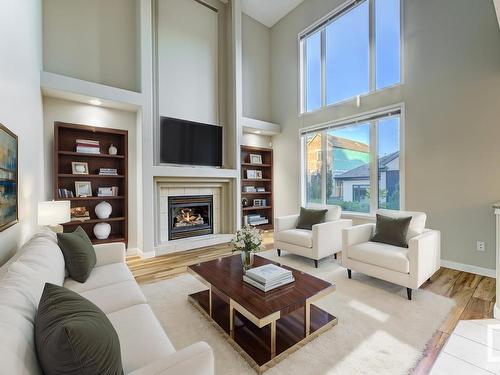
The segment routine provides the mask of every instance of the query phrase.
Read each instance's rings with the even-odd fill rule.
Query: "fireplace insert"
[[[213,195],[203,195],[201,196],[172,196],[168,197],[168,213],[169,217],[168,236],[169,240],[173,240],[210,234],[213,233]]]

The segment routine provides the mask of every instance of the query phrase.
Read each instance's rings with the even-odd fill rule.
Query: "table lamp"
[[[49,201],[45,202],[38,202],[38,225],[43,226],[48,226],[53,232],[58,233],[63,233],[63,226],[59,224],[68,222],[71,220],[70,209],[70,201]]]

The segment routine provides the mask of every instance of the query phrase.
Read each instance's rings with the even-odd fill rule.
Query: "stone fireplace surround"
[[[235,225],[234,205],[233,200],[235,189],[235,179],[224,178],[183,177],[181,178],[169,177],[156,180],[157,202],[157,214],[155,232],[156,241],[155,252],[157,256],[182,251],[190,250],[207,246],[211,246],[229,242],[233,236]],[[204,196],[207,195],[213,195],[213,234],[187,238],[171,240],[168,239],[169,216],[168,207],[168,197],[179,196]]]

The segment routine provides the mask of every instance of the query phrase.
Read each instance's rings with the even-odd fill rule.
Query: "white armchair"
[[[351,270],[359,272],[406,287],[408,299],[411,300],[412,289],[417,289],[440,268],[440,231],[425,228],[426,214],[421,212],[378,210],[379,214],[392,217],[412,217],[409,227],[407,238],[408,248],[401,247],[370,241],[375,231],[375,224],[365,224],[343,229],[342,264],[347,269],[349,278],[351,278]]]
[[[317,269],[319,260],[328,256],[337,254],[342,248],[342,229],[352,226],[352,220],[344,219],[340,219],[341,213],[341,206],[332,206],[327,213],[325,222],[319,224],[313,225],[312,230],[300,229],[296,228],[299,218],[299,214],[275,218],[274,226],[275,236],[275,245],[279,256],[281,256],[281,251],[284,251],[303,256],[313,260]]]

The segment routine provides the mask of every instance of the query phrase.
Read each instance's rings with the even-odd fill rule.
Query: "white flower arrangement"
[[[254,252],[260,250],[262,242],[262,232],[253,226],[248,225],[237,231],[234,237],[231,242],[233,246],[233,251]]]

